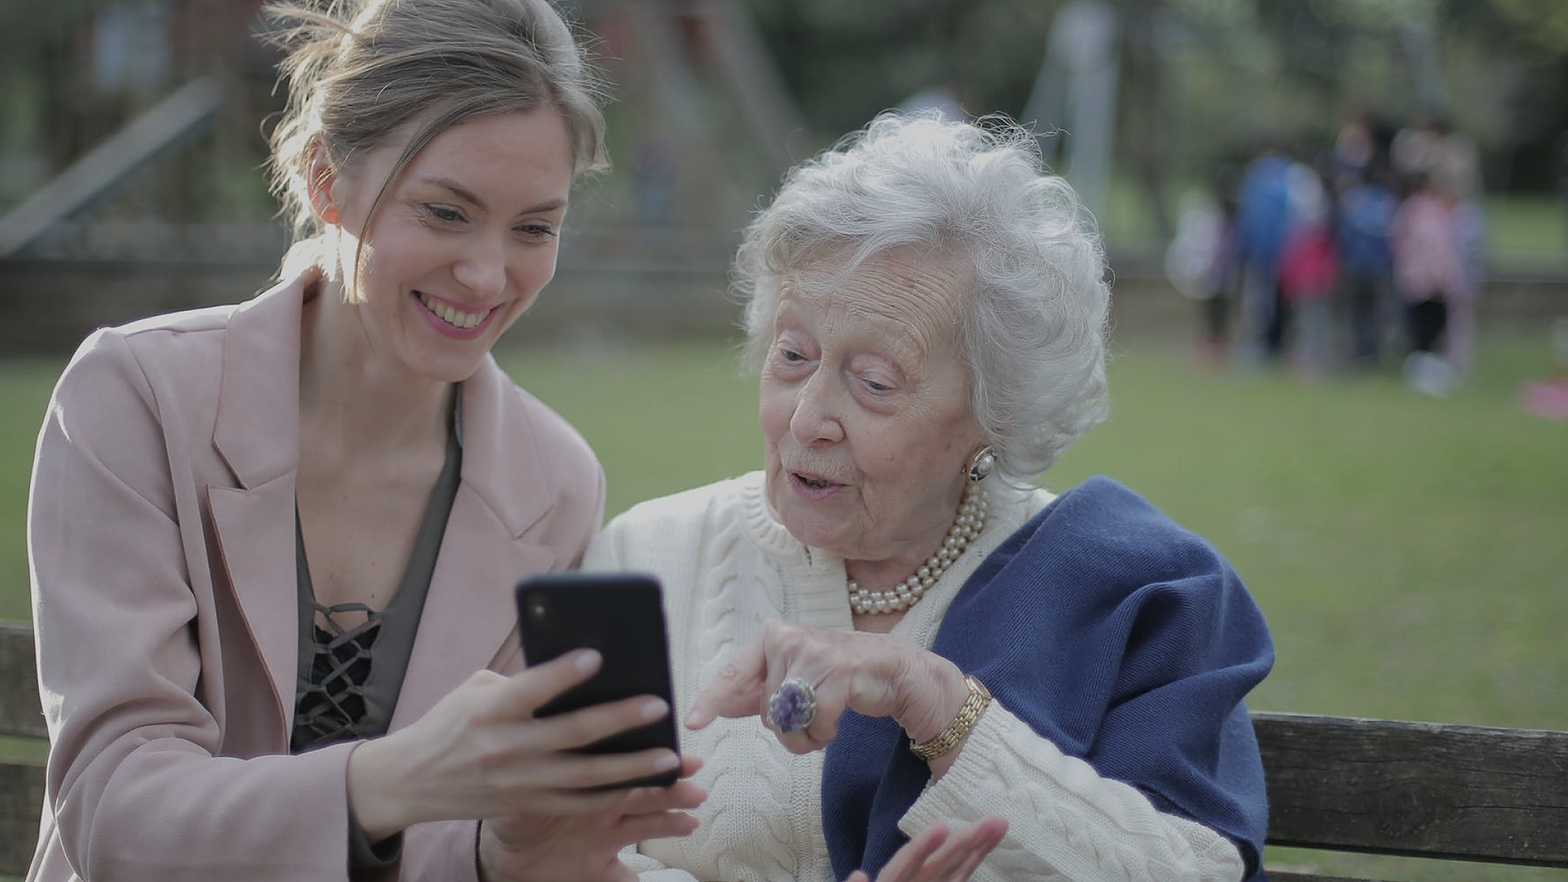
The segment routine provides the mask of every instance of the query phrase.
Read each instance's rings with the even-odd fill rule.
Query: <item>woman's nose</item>
[[[454,276],[458,282],[482,300],[492,300],[500,298],[506,287],[507,271],[507,255],[505,243],[488,237],[475,236],[454,267]]]
[[[818,369],[801,386],[790,422],[790,429],[796,441],[804,446],[841,441],[845,437],[839,409],[838,390],[832,380],[831,372]]]

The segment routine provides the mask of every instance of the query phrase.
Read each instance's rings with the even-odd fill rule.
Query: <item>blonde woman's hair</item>
[[[552,107],[562,115],[571,142],[574,174],[605,168],[604,121],[599,107],[605,89],[573,30],[549,0],[308,0],[269,4],[264,11],[274,26],[267,38],[287,52],[278,81],[288,87],[287,105],[269,134],[271,187],[291,228],[294,245],[286,268],[324,231],[310,204],[308,174],[312,162],[323,159],[339,169],[408,128],[406,145],[373,201],[370,217],[393,180],[431,139],[457,123],[482,114]]]

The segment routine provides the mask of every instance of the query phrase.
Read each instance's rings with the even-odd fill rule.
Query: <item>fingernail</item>
[[[599,665],[601,661],[601,655],[597,650],[587,649],[580,653],[574,663],[575,666],[580,672],[587,673],[594,671]]]
[[[663,699],[655,698],[646,702],[641,706],[640,711],[644,719],[651,721],[661,719],[668,713],[668,705]]]
[[[696,727],[701,723],[702,719],[700,715],[697,711],[691,711],[685,719],[685,725],[688,727]]]
[[[677,768],[680,764],[680,760],[679,756],[673,753],[667,753],[660,756],[655,762],[655,767],[657,771],[668,771]]]

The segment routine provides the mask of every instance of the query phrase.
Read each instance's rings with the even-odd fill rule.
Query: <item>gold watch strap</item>
[[[918,743],[911,739],[909,743],[910,749],[915,756],[926,763],[955,749],[978,721],[981,715],[992,699],[988,690],[975,676],[965,674],[965,680],[969,690],[969,694],[952,722],[938,735],[927,741]]]

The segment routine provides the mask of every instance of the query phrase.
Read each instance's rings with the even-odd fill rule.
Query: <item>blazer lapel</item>
[[[520,574],[552,569],[556,555],[549,549],[512,537],[505,525],[495,518],[472,488],[464,484],[455,499],[391,725],[395,730],[415,721],[474,672],[497,665],[499,654],[515,631],[516,620],[513,587]]]
[[[295,559],[294,504],[299,451],[298,390],[303,278],[272,289],[236,309],[225,335],[220,395],[213,444],[232,471],[239,487],[208,486],[207,491],[217,545],[234,595],[270,677],[285,721],[290,719],[297,667],[298,622]]]
[[[294,561],[295,541],[293,510],[295,484],[292,473],[250,490],[209,486],[208,495],[218,547],[234,595],[269,676],[284,722],[291,720],[298,665],[298,611]]]
[[[453,504],[392,724],[395,729],[412,722],[475,671],[498,665],[517,627],[513,588],[521,575],[568,566],[560,550],[529,540],[528,530],[549,513],[554,503],[536,456],[529,455],[537,440],[509,379],[488,356],[463,388],[463,452],[462,483]]]

